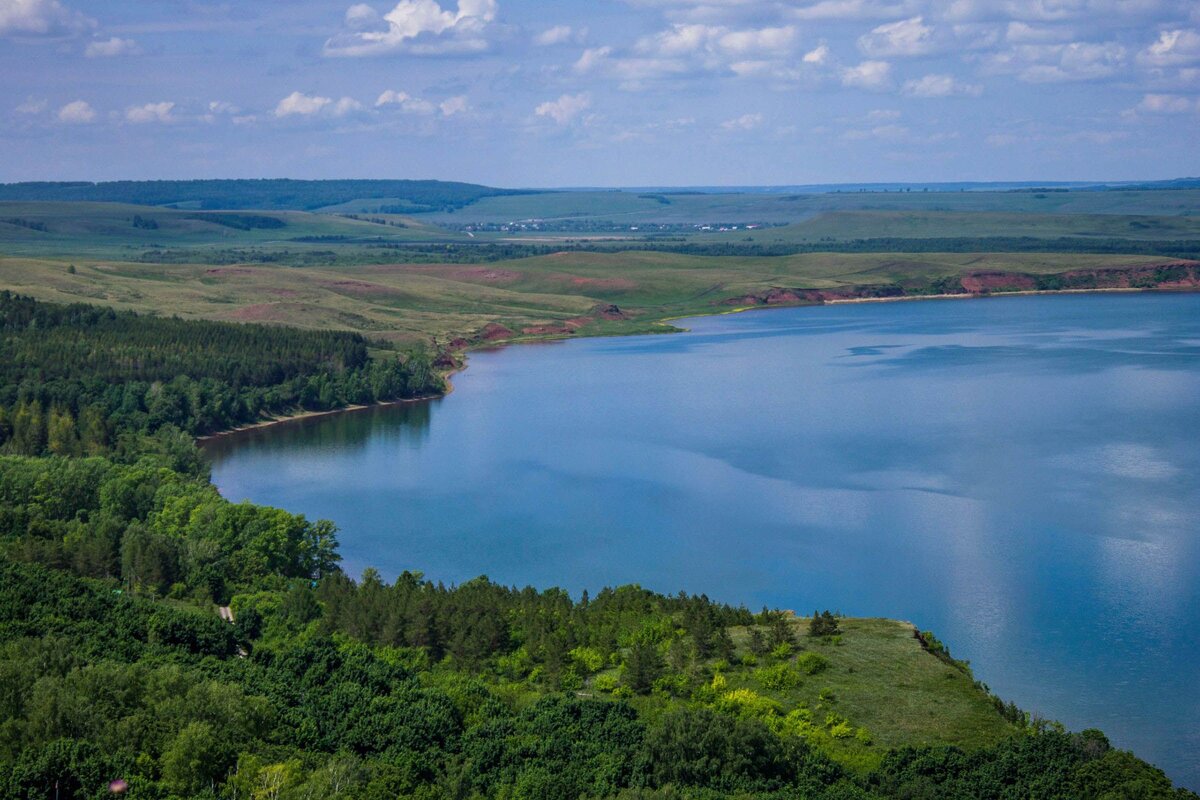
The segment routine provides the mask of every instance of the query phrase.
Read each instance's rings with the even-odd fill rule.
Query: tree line
[[[401,357],[369,359],[367,341],[359,334],[164,318],[81,305],[59,306],[0,291],[0,452],[23,454],[96,455],[118,447],[124,435],[152,433],[168,427],[199,436],[299,410],[329,410],[345,406],[432,395],[445,387],[427,352],[415,351]]]

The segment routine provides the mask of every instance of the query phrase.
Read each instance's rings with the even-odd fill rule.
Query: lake
[[[336,521],[348,572],[375,565],[388,579],[407,568],[450,583],[485,574],[500,583],[579,590],[633,582],[668,593],[684,589],[736,604],[902,618],[933,631],[1002,698],[1076,729],[1095,726],[1193,789],[1200,783],[1200,295],[1140,294],[1048,296],[824,306],[686,320],[687,334],[569,341],[472,354],[451,395],[440,400],[310,419],[222,438],[207,446],[221,493]]]

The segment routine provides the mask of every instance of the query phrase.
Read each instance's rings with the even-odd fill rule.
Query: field
[[[570,220],[614,221],[635,225],[658,223],[681,224],[750,223],[784,224],[798,222],[822,213],[841,211],[939,212],[973,212],[1019,214],[1109,214],[1163,216],[1200,215],[1200,190],[1168,190],[1069,191],[871,192],[832,192],[816,194],[703,194],[607,191],[603,192],[565,192],[484,198],[463,208],[422,215],[430,221],[443,224],[502,223],[527,220],[557,221]]]
[[[262,322],[355,330],[392,342],[469,340],[665,331],[668,318],[719,312],[746,306],[805,301],[787,293],[798,288],[834,292],[875,285],[929,286],[940,279],[982,273],[1052,275],[1076,271],[1153,268],[1178,262],[1156,257],[1059,254],[855,254],[820,253],[781,257],[702,257],[668,253],[627,252],[619,253],[567,252],[488,265],[440,264],[397,264],[302,268],[265,264],[224,265],[139,263],[93,259],[0,258],[0,287],[48,301],[101,303],[119,308],[207,319]]]
[[[1,196],[117,196],[159,201],[168,205],[24,199],[0,202],[0,286],[44,300],[98,302],[121,308],[187,317],[355,330],[384,341],[465,345],[515,339],[667,331],[670,318],[754,306],[893,296],[1072,288],[1196,288],[1195,256],[1200,255],[1200,189],[961,191],[850,191],[798,194],[767,192],[558,191],[523,194],[457,184],[413,183],[411,197],[395,193],[404,183],[254,181],[0,187]],[[247,194],[277,209],[291,204],[321,211],[246,208],[237,193],[244,183]],[[392,195],[356,198],[375,187]]]
[[[327,251],[332,246],[466,240],[466,236],[438,229],[408,217],[393,215],[371,215],[371,221],[334,215],[289,211],[194,211],[159,207],[107,203],[21,202],[0,202],[0,251],[7,255],[49,256],[56,258],[110,258],[135,261],[155,252],[183,248],[198,257],[233,248],[253,248],[261,252],[297,251]]]

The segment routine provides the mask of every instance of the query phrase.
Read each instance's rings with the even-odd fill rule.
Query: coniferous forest
[[[983,746],[886,745],[838,711],[837,698],[822,691],[822,705],[785,707],[771,697],[827,671],[847,623],[827,611],[805,621],[776,610],[751,611],[690,594],[663,595],[629,585],[574,597],[558,589],[508,588],[481,578],[453,587],[410,571],[389,582],[370,570],[356,581],[340,570],[335,526],[276,509],[227,501],[218,494],[191,438],[275,414],[424,395],[443,385],[425,353],[372,360],[362,336],[140,316],[81,306],[52,307],[5,294],[0,299],[0,534],[0,791],[5,798],[345,798],[713,800],[744,797],[870,800],[877,798],[1195,798],[1093,729],[1074,734],[993,698],[994,726],[1005,734]],[[931,635],[917,636],[953,680],[971,676]]]

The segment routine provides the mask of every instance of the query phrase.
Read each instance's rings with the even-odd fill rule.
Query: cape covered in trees
[[[334,526],[280,510],[222,499],[189,436],[307,401],[333,407],[359,397],[428,392],[439,380],[419,354],[384,362],[371,360],[361,337],[144,317],[81,307],[49,307],[4,295],[0,392],[7,414],[0,480],[0,795],[6,798],[350,798],[517,798],[654,800],[744,798],[868,800],[883,798],[1196,798],[1095,731],[1071,733],[991,697],[930,634],[907,633],[942,684],[974,697],[980,735],[962,746],[901,740],[897,732],[865,726],[831,685],[856,678],[851,659],[867,629],[824,611],[805,621],[767,608],[758,613],[687,594],[665,596],[632,585],[574,598],[559,589],[507,588],[482,578],[452,588],[409,572],[389,584],[370,570],[357,582],[340,571]],[[943,712],[909,707],[911,688],[871,686],[914,720]]]

